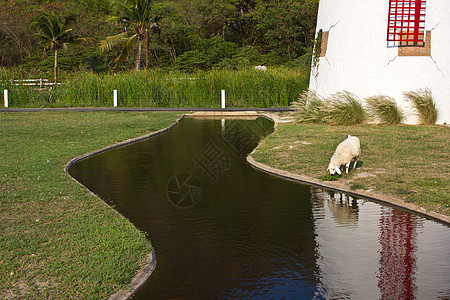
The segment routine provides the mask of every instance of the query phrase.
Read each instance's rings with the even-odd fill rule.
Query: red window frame
[[[392,42],[394,46],[413,46],[424,45],[425,37],[425,22],[426,0],[389,0],[389,14],[388,18],[387,41]]]

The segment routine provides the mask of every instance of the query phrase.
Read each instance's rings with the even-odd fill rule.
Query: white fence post
[[[113,97],[114,107],[117,107],[118,103],[117,105],[117,90],[114,90],[113,93]]]
[[[5,89],[4,92],[4,105],[7,109],[9,105],[8,100],[8,90]]]
[[[224,108],[225,108],[225,90],[221,90],[221,107]]]

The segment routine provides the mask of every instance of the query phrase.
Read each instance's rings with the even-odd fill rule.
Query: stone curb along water
[[[123,300],[128,299],[138,291],[145,283],[156,267],[156,258],[153,249],[147,256],[144,264],[131,281],[126,288],[119,290],[108,298],[110,300]],[[159,135],[168,131],[179,124],[179,122],[186,116],[184,114],[171,125],[163,129],[146,135],[131,139],[112,145],[106,147],[77,157],[67,163],[64,169],[67,174],[71,166],[75,163],[82,160],[104,152],[113,149],[124,146],[150,138]],[[70,176],[71,179],[84,187],[80,182]],[[114,210],[119,215],[124,218],[120,213]],[[103,200],[102,201],[106,206],[107,204]],[[93,195],[97,196],[89,190]]]
[[[247,162],[251,164],[254,168],[281,178],[314,186],[331,190],[338,192],[342,192],[355,197],[361,197],[376,202],[389,204],[399,208],[408,210],[433,219],[440,222],[450,225],[450,216],[445,215],[431,211],[393,196],[360,190],[352,190],[345,184],[337,182],[319,180],[312,177],[297,174],[271,167],[256,161],[251,155],[256,152],[259,146],[258,145],[247,157]],[[283,123],[291,121],[281,119],[275,114],[264,113],[260,116],[264,116],[275,122],[275,131],[278,123]]]
[[[345,193],[353,196],[366,198],[372,201],[386,203],[404,209],[412,211],[450,225],[450,217],[444,215],[429,211],[423,208],[394,197],[386,195],[375,194],[371,192],[359,191],[355,192],[343,184],[332,182],[326,182],[307,176],[292,173],[265,165],[256,161],[250,154],[247,158],[247,162],[257,169],[272,175],[293,181]],[[144,266],[138,272],[129,285],[124,289],[118,291],[109,297],[109,300],[123,300],[128,299],[136,293],[144,284],[148,279],[156,267],[156,260],[155,253],[152,251],[147,257]],[[112,149],[140,141],[167,132],[179,123],[186,115],[184,113],[177,121],[168,127],[158,131],[137,138],[124,141],[80,156],[73,159],[66,165],[65,170],[67,173],[71,165],[81,160]],[[191,117],[220,117],[218,116],[230,117],[234,116],[239,117],[248,116],[253,117],[257,116],[266,117],[274,121],[275,127],[279,123],[289,122],[274,114],[266,113],[258,114],[253,111],[239,114],[229,112],[225,113],[220,111],[211,115],[207,113],[194,114],[188,115]],[[257,148],[255,148],[252,153],[255,152]]]
[[[109,297],[108,300],[122,300],[131,298],[142,286],[148,279],[153,272],[156,267],[156,259],[153,250],[147,257],[144,268],[140,270],[132,280],[130,284],[128,285],[126,289],[119,290],[119,291]]]
[[[87,153],[77,157],[68,162],[64,169],[67,173],[69,169],[74,163],[93,156],[113,149],[131,144],[159,135],[168,131],[174,127],[179,124],[179,122],[187,115],[183,114],[182,116],[171,125],[165,128],[149,134],[135,138],[127,140],[108,146],[104,148]]]
[[[335,191],[338,192],[342,192],[354,197],[361,197],[375,202],[388,204],[403,209],[408,210],[444,223],[450,226],[450,217],[431,211],[426,210],[426,209],[411,203],[408,203],[401,199],[392,196],[368,192],[361,190],[354,191],[344,184],[335,182],[324,181],[307,176],[293,173],[271,167],[256,161],[250,154],[247,158],[247,162],[257,169],[272,175],[293,181],[310,185],[317,187]]]

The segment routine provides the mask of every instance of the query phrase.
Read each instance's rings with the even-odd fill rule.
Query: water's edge
[[[404,209],[435,220],[450,226],[450,217],[430,211],[416,205],[391,196],[378,194],[372,192],[358,191],[351,190],[343,184],[332,182],[325,182],[308,176],[296,174],[287,171],[276,169],[256,161],[251,155],[259,148],[257,146],[247,157],[247,162],[256,169],[274,176],[289,180],[344,193],[356,197],[362,197],[375,202],[382,203],[386,203],[399,208]],[[138,291],[146,282],[156,267],[156,260],[154,250],[147,257],[144,267],[139,271],[126,288],[118,291],[109,297],[110,300],[121,300],[128,299]],[[64,169],[67,173],[71,166],[75,163],[82,160],[104,152],[113,149],[144,140],[159,135],[168,131],[177,125],[185,117],[184,113],[178,120],[168,127],[155,132],[106,147],[77,157],[68,162]],[[258,114],[259,116],[274,120],[276,131],[277,120],[270,114]],[[85,188],[86,187],[71,176],[70,177]],[[190,117],[202,117],[200,116],[190,115]],[[229,112],[226,117],[232,117]],[[116,212],[123,217],[117,210]],[[219,117],[219,114],[213,116]],[[100,199],[106,204],[100,197]]]
[[[66,165],[64,169],[67,173],[71,166],[76,163],[82,160],[93,156],[107,151],[134,143],[153,137],[159,135],[168,131],[179,124],[179,122],[187,115],[183,114],[182,116],[171,125],[158,131],[154,132],[138,137],[114,144],[101,149],[95,150],[77,157],[69,161]],[[78,182],[75,178],[74,180]]]
[[[428,210],[415,204],[406,202],[399,198],[393,196],[360,190],[352,190],[347,186],[340,183],[328,181],[324,181],[307,176],[293,173],[283,170],[274,168],[256,161],[251,155],[256,152],[259,146],[258,145],[247,157],[247,162],[255,168],[266,173],[288,180],[298,182],[347,194],[356,197],[362,197],[375,202],[388,204],[398,208],[413,212],[422,216],[424,216],[445,224],[450,226],[450,216],[445,215]],[[277,120],[269,114],[262,114],[273,121],[277,124]]]
[[[256,161],[250,154],[247,158],[247,162],[255,168],[266,173],[285,179],[330,190],[347,194],[356,198],[361,197],[374,202],[386,204],[402,209],[413,212],[422,216],[424,216],[445,224],[450,226],[450,217],[431,211],[429,211],[424,208],[411,203],[408,203],[403,200],[387,195],[377,194],[372,192],[358,191],[354,191],[342,184],[326,182],[310,177],[289,172],[271,167]]]
[[[107,299],[111,300],[123,300],[128,299],[142,287],[148,279],[156,267],[156,258],[153,250],[147,255],[145,263],[125,288],[120,290],[113,294]],[[73,180],[85,188],[91,193],[100,199],[106,206],[107,204],[101,198],[97,196],[84,185],[70,175],[68,171],[72,165],[80,161],[104,152],[134,143],[163,134],[179,124],[179,122],[184,119],[185,115],[184,113],[182,116],[169,126],[160,130],[135,138],[126,140],[122,142],[108,146],[104,148],[93,151],[74,158],[67,163],[64,170],[70,177]],[[126,218],[115,209],[114,209],[113,210],[122,217]]]

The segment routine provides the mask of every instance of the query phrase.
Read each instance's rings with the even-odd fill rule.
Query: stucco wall
[[[431,31],[431,56],[398,56],[398,47],[387,47],[386,37],[388,17],[389,0],[364,1],[358,0],[321,0],[319,7],[317,30],[329,31],[326,56],[320,58],[318,69],[312,71],[310,82],[310,89],[325,97],[337,92],[345,90],[356,94],[362,99],[370,96],[382,94],[394,97],[400,106],[407,114],[406,123],[414,123],[418,120],[413,114],[409,103],[404,100],[403,92],[426,88],[430,89],[438,106],[439,114],[438,123],[450,123],[450,0],[427,0],[426,9],[425,30]]]

